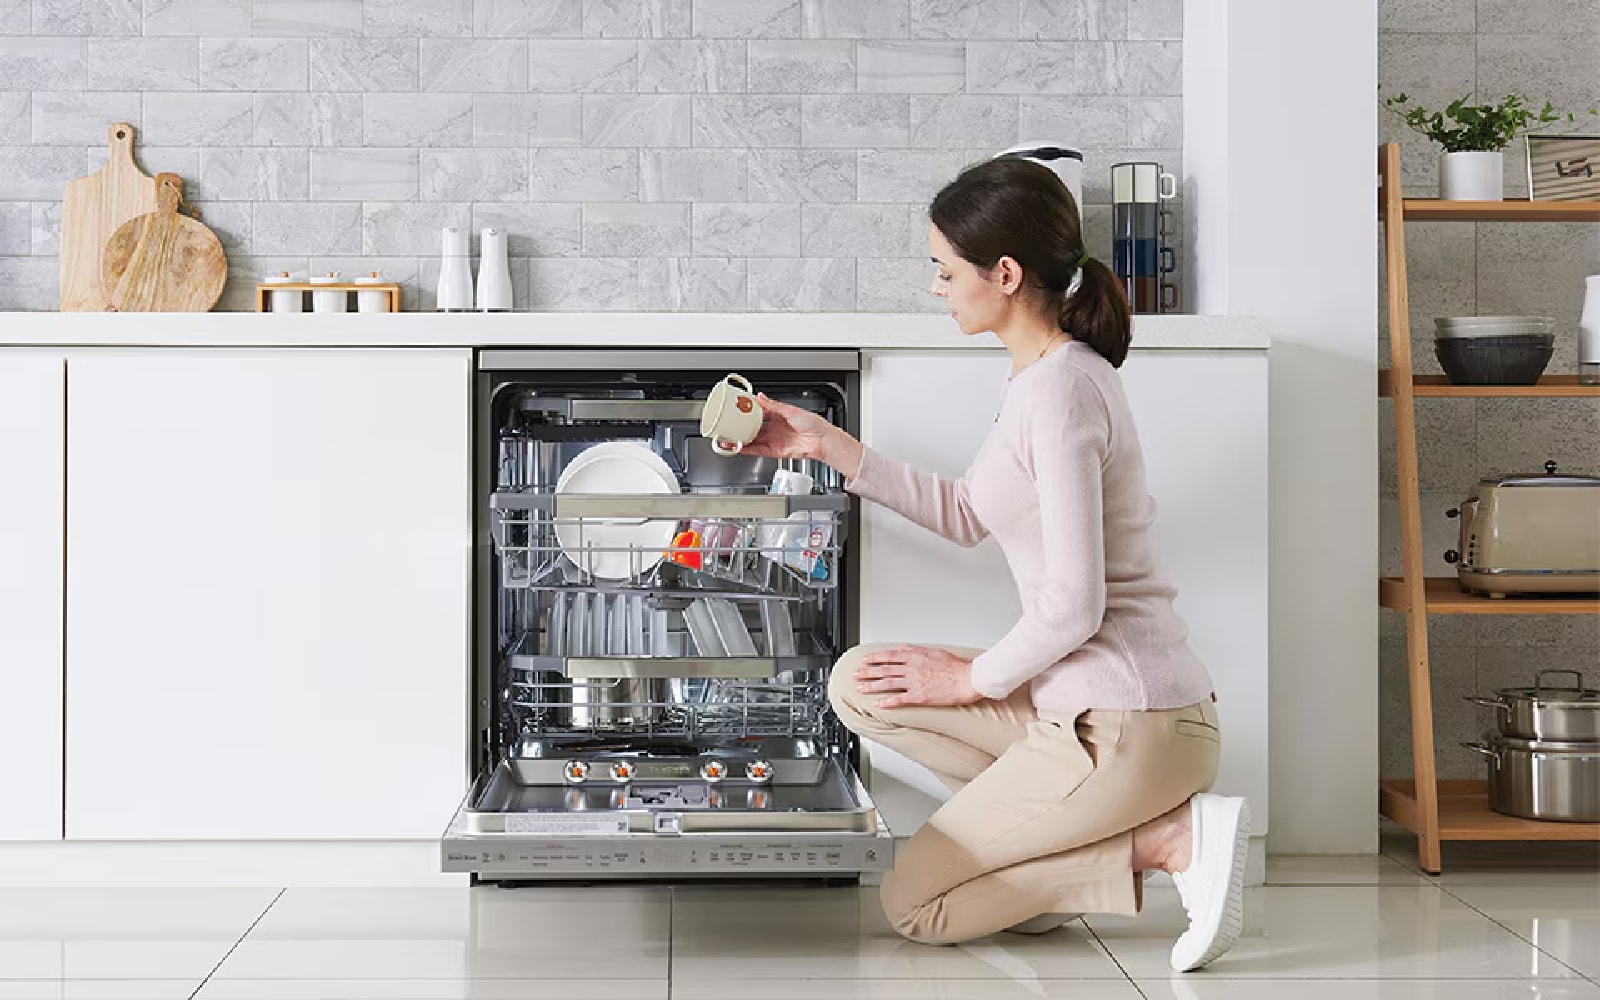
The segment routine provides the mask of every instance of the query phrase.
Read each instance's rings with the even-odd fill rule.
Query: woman
[[[1138,438],[1118,374],[1132,338],[1127,300],[1106,266],[1085,253],[1072,195],[1047,167],[1006,156],[967,169],[937,195],[929,212],[935,295],[946,299],[963,334],[994,331],[1012,356],[1012,373],[996,423],[966,475],[954,482],[919,472],[871,449],[814,414],[764,398],[765,423],[747,453],[820,460],[843,473],[848,488],[965,547],[994,534],[1016,579],[1024,614],[991,649],[864,646],[847,651],[832,673],[830,700],[847,727],[929,766],[955,793],[903,848],[881,891],[886,913],[901,935],[925,943],[958,943],[1005,929],[1038,933],[1086,912],[1137,913],[1145,871],[1171,872],[1192,920],[1171,953],[1174,969],[1198,969],[1229,949],[1239,933],[1248,810],[1244,800],[1204,794],[1216,776],[1219,746],[1212,681],[1186,644],[1187,630],[1172,608],[1175,590],[1158,575],[1153,554],[1153,502],[1148,495]]]

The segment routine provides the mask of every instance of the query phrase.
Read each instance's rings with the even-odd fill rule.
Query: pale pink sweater
[[[1152,535],[1155,505],[1147,490],[1140,444],[1117,370],[1085,343],[1069,341],[1019,373],[1009,385],[998,419],[965,476],[958,480],[940,479],[866,448],[859,473],[845,484],[850,491],[882,504],[960,545],[971,546],[993,533],[1015,578],[1024,614],[1011,630],[973,662],[972,684],[981,694],[998,700],[1029,681],[1035,706],[1072,714],[1091,709],[1161,710],[1183,707],[1208,698],[1214,690],[1209,674],[1187,644],[1187,627],[1172,608],[1175,590],[1157,570]]]

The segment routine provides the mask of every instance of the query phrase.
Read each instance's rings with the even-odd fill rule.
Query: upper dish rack
[[[709,592],[772,600],[801,600],[837,586],[850,497],[840,491],[799,495],[708,492],[632,495],[561,494],[545,486],[496,491],[490,503],[503,587],[509,590],[640,590],[701,596]]]

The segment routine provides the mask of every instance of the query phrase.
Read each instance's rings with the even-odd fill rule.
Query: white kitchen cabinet
[[[145,349],[74,352],[68,362],[66,558],[67,655],[66,836],[71,840],[433,838],[460,800],[466,758],[471,516],[469,488],[469,350]]]
[[[61,353],[9,348],[0,350],[0,840],[59,840],[62,835],[62,566],[64,465],[63,442],[64,359]]]
[[[1267,360],[1265,351],[1136,351],[1121,370],[1144,450],[1150,491],[1157,502],[1157,556],[1179,589],[1176,608],[1190,627],[1192,644],[1216,682],[1224,734],[1219,791],[1251,797],[1257,835],[1267,828]],[[874,503],[862,511],[862,641],[989,645],[1010,629],[1021,612],[1014,585],[998,546],[991,539],[972,549],[960,549]],[[1001,402],[1010,361],[1002,350],[954,352],[872,351],[864,359],[862,426],[864,440],[885,453],[941,475],[961,476],[986,436]],[[873,747],[874,794],[898,834],[908,833],[947,793],[931,775],[883,747]]]

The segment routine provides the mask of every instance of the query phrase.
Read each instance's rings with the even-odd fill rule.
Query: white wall
[[[1261,0],[1187,0],[1185,34],[1185,182],[1192,232],[1194,301],[1200,312],[1257,315],[1271,322],[1271,636],[1270,640],[1271,780],[1270,847],[1288,853],[1372,851],[1377,843],[1377,406],[1375,391],[1377,318],[1376,161],[1377,8],[1375,0],[1316,4]]]

